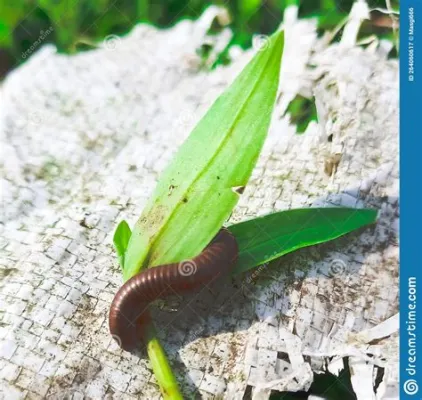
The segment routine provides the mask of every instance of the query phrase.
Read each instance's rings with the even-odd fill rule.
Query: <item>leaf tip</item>
[[[365,212],[368,217],[369,221],[370,224],[375,223],[378,219],[379,214],[379,210],[378,209],[366,208],[368,209],[364,209],[361,211]]]

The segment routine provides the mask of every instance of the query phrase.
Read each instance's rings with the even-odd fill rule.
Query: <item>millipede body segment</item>
[[[221,229],[208,246],[197,256],[190,260],[162,265],[144,270],[130,279],[119,289],[112,302],[109,314],[109,324],[110,332],[124,350],[133,350],[142,339],[142,325],[149,322],[148,305],[153,301],[174,294],[182,294],[196,290],[231,270],[235,263],[238,255],[238,248],[236,240],[232,234],[226,229]]]

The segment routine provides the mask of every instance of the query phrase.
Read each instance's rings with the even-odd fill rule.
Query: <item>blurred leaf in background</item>
[[[290,102],[286,112],[290,114],[290,120],[292,124],[297,126],[297,133],[304,133],[310,122],[317,120],[317,115],[315,103],[312,99],[308,99],[300,95],[298,95]]]
[[[314,17],[318,19],[318,27],[320,32],[336,27],[350,12],[353,0],[336,1],[332,0],[232,0],[216,0],[210,1],[198,0],[42,0],[0,0],[0,70],[6,71],[26,60],[21,54],[26,54],[31,49],[30,53],[43,44],[53,42],[61,52],[73,52],[91,48],[104,39],[107,35],[128,33],[136,23],[145,22],[161,27],[171,26],[183,19],[196,19],[211,4],[227,7],[231,20],[230,26],[234,34],[229,46],[236,45],[246,48],[251,47],[253,34],[272,34],[281,23],[285,7],[294,4],[299,4],[299,16],[303,18]],[[395,39],[390,16],[375,9],[372,19],[363,23],[360,33],[362,37],[375,33],[378,37],[391,40]],[[384,1],[368,0],[370,8],[386,9],[386,5]],[[218,61],[224,63],[229,62],[228,47]],[[391,1],[393,10],[398,10],[398,0]]]
[[[55,0],[38,0],[38,7],[42,9],[52,22],[53,25],[56,32],[56,38],[58,47],[67,50],[73,50],[74,41],[78,34],[82,17],[81,12],[81,7],[84,3],[77,0],[63,0],[59,1]]]
[[[1,2],[0,15],[0,47],[13,47],[13,31],[15,27],[24,16],[27,11],[29,6],[28,1],[19,0],[15,1],[9,0],[4,0]]]

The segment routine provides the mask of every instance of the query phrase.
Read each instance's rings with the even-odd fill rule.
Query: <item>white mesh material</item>
[[[168,30],[160,31],[148,26],[138,26],[126,37],[104,42],[103,48],[71,56],[57,54],[52,46],[40,47],[23,66],[11,73],[1,87],[2,205],[0,291],[0,397],[7,399],[85,397],[124,399],[161,397],[145,354],[131,355],[118,349],[108,333],[107,311],[122,280],[111,241],[114,228],[124,218],[133,226],[154,186],[158,176],[203,113],[250,59],[254,50],[239,54],[233,64],[210,72],[199,68],[200,62],[195,52],[204,40],[208,26],[217,10],[211,7],[198,22],[185,21]],[[241,277],[177,301],[179,312],[152,310],[163,342],[186,397],[197,389],[204,399],[218,398],[241,399],[247,390],[256,399],[267,399],[271,390],[307,390],[312,382],[312,370],[321,371],[328,356],[348,357],[353,368],[352,383],[358,386],[359,374],[366,377],[365,394],[372,390],[370,377],[378,367],[386,368],[376,399],[397,396],[398,261],[398,64],[372,46],[365,50],[355,46],[329,45],[315,37],[315,20],[293,21],[288,30],[280,94],[266,144],[251,180],[232,217],[232,222],[278,210],[321,205],[379,208],[380,212],[376,226],[322,246],[303,250],[282,258],[279,264],[261,270],[257,282]],[[304,135],[297,135],[284,112],[287,104],[298,93],[316,95],[319,123],[311,123]],[[342,369],[342,360],[329,358],[332,371]],[[386,320],[388,338],[375,327]],[[226,33],[216,39],[220,48],[229,39]],[[330,178],[324,168],[335,172]]]

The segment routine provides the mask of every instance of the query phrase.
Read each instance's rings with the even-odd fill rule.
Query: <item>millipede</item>
[[[109,318],[109,325],[110,333],[122,349],[129,351],[135,349],[142,340],[143,334],[143,328],[150,320],[148,305],[155,300],[164,298],[174,294],[184,294],[198,289],[230,271],[236,262],[238,255],[238,246],[235,238],[227,229],[222,228],[210,243],[198,256],[186,261],[161,265],[142,271],[127,281],[117,292],[110,307]]]

